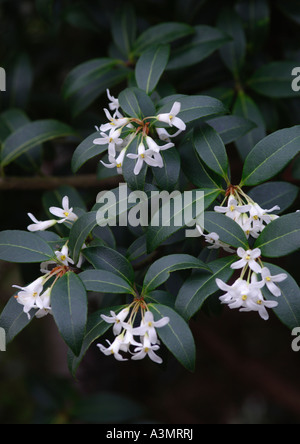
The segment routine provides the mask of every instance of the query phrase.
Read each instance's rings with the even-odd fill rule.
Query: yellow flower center
[[[122,164],[120,162],[118,165],[117,163],[117,168],[121,168],[122,166]]]
[[[144,156],[146,155],[142,154],[139,156],[143,159],[146,157]]]
[[[247,295],[243,295],[242,298],[243,301],[247,301],[248,297]]]
[[[260,300],[258,300],[257,303],[258,305],[262,305],[262,301]]]
[[[230,206],[230,211],[233,212],[235,211],[235,206],[233,205]]]
[[[149,348],[147,347],[143,350],[147,353],[149,352]]]
[[[266,281],[271,282],[271,278],[269,276],[268,278],[267,276]]]
[[[64,212],[64,214],[67,218],[69,216],[69,212]]]
[[[247,255],[246,258],[247,261],[251,260],[251,256],[249,255]]]
[[[64,255],[62,255],[61,258],[62,261],[65,261],[66,260],[66,256]]]

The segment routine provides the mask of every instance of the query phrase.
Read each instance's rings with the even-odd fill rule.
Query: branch
[[[77,188],[98,188],[102,190],[116,188],[122,179],[120,176],[113,177],[101,180],[95,175],[81,175],[77,176],[57,177],[47,176],[49,177],[14,177],[0,178],[0,191],[3,190],[52,190],[64,185],[68,185]]]

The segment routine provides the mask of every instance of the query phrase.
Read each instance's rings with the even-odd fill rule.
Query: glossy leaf
[[[148,252],[153,251],[154,250],[171,236],[185,226],[189,225],[193,220],[201,216],[206,208],[219,196],[221,190],[217,189],[205,189],[203,190],[193,190],[194,194],[193,198],[186,203],[184,203],[184,196],[175,197],[174,202],[177,202],[179,207],[175,209],[172,205],[172,198],[165,201],[160,209],[154,214],[147,232],[147,242]],[[159,218],[159,225],[155,222]],[[182,204],[179,205],[179,200]],[[197,191],[200,192],[198,196]]]
[[[139,37],[136,41],[133,48],[133,53],[136,55],[140,55],[151,46],[163,43],[163,44],[167,44],[192,34],[195,32],[193,27],[183,23],[169,22],[171,23],[165,23],[159,24],[149,28],[143,33]]]
[[[170,47],[167,45],[161,46],[155,46],[144,52],[137,62],[135,71],[135,75],[138,87],[143,90],[148,94],[152,92],[155,88],[159,81],[167,65],[169,59],[170,51]]]
[[[97,225],[97,212],[89,212],[80,217],[73,225],[70,232],[69,243],[69,250],[71,257],[77,264],[81,250],[89,235],[92,231]]]
[[[152,291],[156,289],[169,279],[170,273],[181,270],[192,269],[200,269],[205,271],[209,271],[208,267],[204,263],[198,259],[192,256],[183,254],[173,254],[175,255],[166,256],[160,259],[152,264],[149,269],[144,279],[143,288],[143,294],[148,294]]]
[[[7,138],[4,143],[1,158],[1,163],[3,167],[14,161],[23,154],[27,152],[34,147],[48,141],[59,138],[74,135],[74,131],[69,126],[54,120],[43,120],[29,123],[16,131]]]
[[[6,344],[8,344],[20,333],[31,323],[35,310],[33,310],[29,313],[31,317],[30,318],[25,314],[23,310],[24,306],[18,303],[15,297],[11,297],[1,313],[0,318],[0,328],[4,328],[6,335]]]
[[[244,164],[242,179],[242,185],[252,186],[257,185],[270,179],[280,172],[300,151],[300,125],[294,127],[277,131],[278,132],[273,133],[262,140],[256,145],[247,157]]]
[[[158,186],[161,190],[165,190],[171,192],[175,189],[179,179],[181,168],[180,157],[178,153],[177,148],[174,147],[165,151],[161,151],[161,155],[163,159],[164,163],[164,168],[153,168],[153,174],[155,178],[156,182]]]
[[[194,145],[197,152],[199,156],[209,168],[219,175],[224,178],[228,178],[228,169],[229,163],[227,153],[224,144],[222,140],[218,134],[210,125],[203,124],[197,128],[194,133]]]
[[[237,248],[241,247],[245,249],[249,249],[248,241],[244,232],[240,226],[234,221],[228,217],[223,214],[215,212],[205,212],[205,229],[210,233],[214,232],[218,234],[221,241],[233,247]]]
[[[19,263],[38,263],[51,260],[55,257],[54,251],[51,248],[43,239],[36,234],[24,231],[12,230],[0,232],[0,259],[8,262]]]
[[[299,62],[279,61],[281,62],[272,62],[266,65],[264,65],[256,71],[252,78],[249,80],[248,85],[256,92],[264,96],[271,98],[282,98],[299,97],[299,92],[293,91],[292,84],[293,79],[292,74],[293,69],[299,65]]]
[[[72,169],[75,174],[88,160],[89,160],[103,153],[108,150],[108,145],[95,145],[94,140],[100,137],[99,132],[95,132],[84,140],[76,149],[73,155],[72,160]]]
[[[242,137],[251,132],[256,125],[252,121],[242,117],[233,115],[229,115],[215,118],[207,122],[219,135],[225,145],[233,142],[238,140]]]
[[[87,270],[79,275],[81,280],[84,284],[87,291],[91,291],[100,293],[123,294],[134,294],[134,291],[127,281],[119,276],[111,272],[104,270]]]
[[[138,119],[143,119],[144,117],[153,116],[155,115],[155,107],[152,101],[146,93],[146,92],[138,88],[128,88],[123,90],[119,96],[119,102],[122,109],[128,116]]]
[[[188,320],[198,312],[208,297],[216,293],[219,289],[216,283],[216,279],[220,279],[227,283],[234,272],[230,267],[236,259],[235,257],[227,257],[208,263],[211,273],[198,272],[194,274],[187,280],[185,282],[181,288],[177,297],[175,306],[177,311],[182,315],[184,319]]]
[[[270,264],[264,262],[264,264],[270,271],[272,276],[277,275],[282,273],[287,275],[287,279],[283,281],[275,284],[280,288],[281,292],[281,296],[279,298],[270,293],[270,292],[266,286],[262,289],[263,294],[266,300],[276,301],[278,304],[277,308],[272,309],[281,321],[285,325],[292,330],[300,325],[300,289],[298,285],[292,276],[280,267]]]
[[[149,305],[149,310],[153,313],[155,321],[157,321],[164,317],[168,317],[171,321],[165,327],[156,329],[160,339],[169,350],[182,365],[188,370],[192,372],[195,370],[196,349],[194,339],[191,331],[188,325],[180,315],[170,307],[158,304],[153,304]]]
[[[269,224],[263,231],[255,244],[255,248],[260,248],[264,257],[282,257],[292,253],[300,248],[300,213],[294,213],[280,217]]]
[[[84,255],[88,261],[92,264],[95,269],[100,269],[109,271],[121,276],[125,280],[130,284],[134,283],[135,274],[131,264],[124,256],[117,251],[107,247],[97,247],[89,248],[84,251]]]
[[[133,5],[125,1],[124,4],[114,15],[112,19],[111,25],[111,29],[114,42],[117,47],[121,52],[123,56],[129,59],[131,50],[136,37],[136,17]]]
[[[230,40],[232,39],[219,29],[204,25],[199,25],[195,27],[195,35],[193,35],[190,41],[172,51],[172,55],[169,63],[167,69],[170,70],[180,69],[194,65],[204,60]]]
[[[60,333],[66,343],[71,349],[76,356],[78,356],[80,352],[85,334],[88,308],[87,307],[87,296],[86,291],[79,277],[70,271],[57,281],[54,286],[51,293],[51,302],[52,312]]]
[[[287,182],[269,182],[258,186],[254,188],[248,193],[249,197],[250,197],[264,209],[270,209],[277,205],[280,207],[280,210],[275,210],[273,214],[281,214],[293,204],[297,197],[299,193],[299,187],[296,186]]]

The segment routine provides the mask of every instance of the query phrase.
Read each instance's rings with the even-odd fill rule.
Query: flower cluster
[[[166,326],[170,320],[167,316],[155,322],[153,315],[148,309],[144,302],[141,304],[139,300],[134,302],[129,306],[125,308],[118,314],[112,311],[111,316],[101,315],[102,319],[106,322],[113,325],[113,332],[116,337],[113,343],[108,342],[108,347],[98,344],[99,350],[107,356],[112,355],[119,361],[127,361],[120,352],[131,353],[131,360],[142,360],[147,356],[156,363],[160,364],[164,361],[155,353],[160,347],[156,329]],[[141,309],[142,320],[138,327],[134,327],[135,319]],[[133,346],[133,352],[129,349]],[[139,342],[134,338],[136,335]]]
[[[142,120],[124,117],[120,111],[120,105],[118,100],[110,94],[109,90],[107,90],[108,97],[110,101],[109,105],[109,109],[103,109],[109,122],[95,128],[100,132],[101,137],[94,140],[94,145],[108,145],[108,157],[109,163],[100,162],[107,168],[117,168],[118,173],[122,174],[123,163],[126,156],[131,159],[136,161],[134,172],[135,175],[139,175],[145,163],[152,167],[163,168],[164,164],[163,159],[160,153],[175,146],[170,139],[177,136],[186,129],[186,125],[178,116],[182,107],[179,102],[175,102],[169,113],[162,114],[147,117]],[[127,153],[127,150],[134,139],[138,134],[142,134],[142,138],[139,144],[137,154]],[[174,134],[170,134],[165,128],[154,127],[157,122],[162,122],[168,124],[171,128],[175,127],[177,130]],[[154,139],[156,134],[160,142],[158,144]],[[162,146],[161,142],[168,142]]]
[[[219,279],[215,280],[220,290],[227,292],[219,298],[223,304],[227,304],[232,309],[240,308],[240,311],[257,311],[264,321],[270,319],[266,308],[274,308],[278,306],[278,302],[274,301],[266,301],[261,290],[266,286],[275,297],[281,296],[281,291],[276,283],[281,282],[287,278],[287,274],[280,274],[273,277],[268,268],[264,267],[261,258],[261,250],[257,248],[253,250],[246,251],[242,248],[238,248],[237,253],[240,259],[231,265],[232,269],[237,270],[242,269],[241,275],[231,287]],[[243,230],[248,240],[250,237],[257,239],[266,226],[280,216],[271,213],[280,209],[277,205],[269,210],[263,209],[248,196],[238,187],[230,187],[225,199],[221,206],[215,206],[215,212],[224,214],[228,217],[236,222]],[[197,224],[198,230],[208,244],[210,244],[209,249],[217,249],[221,248],[230,254],[236,252],[228,245],[221,241],[219,235],[215,233],[204,234],[203,229]],[[261,276],[260,281],[257,277]]]
[[[269,269],[263,265],[260,259],[261,253],[261,249],[255,249],[246,251],[240,247],[237,251],[240,260],[232,264],[231,268],[235,270],[242,269],[241,276],[236,280],[232,286],[226,285],[220,278],[215,281],[221,290],[227,292],[219,298],[223,304],[227,304],[232,309],[239,309],[244,312],[254,311],[258,312],[262,319],[269,320],[269,315],[266,308],[276,308],[279,302],[265,300],[262,291],[266,285],[270,293],[277,297],[281,297],[281,289],[275,284],[283,281],[287,278],[287,274],[280,274],[272,276]],[[248,272],[247,280],[244,279]],[[257,279],[260,275],[261,279]]]
[[[30,311],[34,309],[37,310],[35,315],[38,319],[51,313],[51,292],[53,287],[59,278],[69,271],[70,267],[75,267],[74,261],[69,256],[68,242],[59,250],[55,251],[55,260],[42,263],[40,269],[42,276],[26,287],[12,286],[20,290],[15,298],[19,304],[23,305],[23,310],[27,315],[30,320]],[[39,221],[30,213],[28,215],[34,224],[28,226],[28,230],[32,232],[44,231],[50,228],[56,224],[68,223],[72,225],[78,218],[69,204],[69,199],[66,195],[62,201],[62,208],[52,207],[49,209],[50,213],[60,218],[59,220]],[[84,257],[80,255],[79,261],[76,265],[76,268],[80,268]]]

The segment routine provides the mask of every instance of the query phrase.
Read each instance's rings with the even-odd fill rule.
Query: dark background
[[[7,424],[102,422],[107,423],[148,422],[174,424],[253,424],[258,423],[281,424],[300,423],[300,355],[291,350],[292,334],[272,313],[270,322],[264,322],[255,314],[242,314],[221,309],[215,301],[211,302],[219,308],[202,312],[191,324],[197,346],[197,366],[195,374],[190,374],[165,352],[164,365],[158,366],[150,361],[121,363],[101,355],[95,345],[91,348],[79,369],[76,380],[69,375],[66,362],[66,349],[50,317],[34,322],[8,347],[8,352],[0,354],[0,423]],[[94,58],[107,56],[111,41],[110,16],[121,2],[113,1],[55,1],[54,15],[49,16],[47,6],[52,1],[2,0],[0,4],[0,65],[6,69],[8,84],[7,93],[0,93],[1,112],[12,107],[23,108],[32,120],[54,118],[70,124],[83,135],[91,133],[103,118],[102,108],[106,103],[106,97],[101,98],[83,114],[74,119],[61,93],[63,83],[68,73],[77,65]],[[141,31],[151,25],[168,21],[216,25],[216,13],[224,3],[223,1],[133,1],[139,18],[138,26]],[[299,33],[296,17],[294,21],[284,14],[276,2],[272,2],[268,37],[259,52],[249,52],[248,69],[253,71],[263,61],[292,59],[300,62]],[[28,222],[26,213],[30,211],[42,217],[41,202],[44,190],[28,191],[21,188],[13,191],[0,190],[0,229],[25,229]],[[195,94],[232,78],[216,55],[185,73],[176,84],[177,92]],[[40,172],[58,176],[71,174],[70,160],[75,147],[72,143],[64,146],[46,144]],[[11,285],[37,274],[36,266],[19,266],[0,262],[0,309],[13,294]],[[276,124],[269,124],[272,131],[299,123],[299,105],[293,99],[278,104]],[[284,260],[274,262],[285,268],[299,281],[299,252]],[[237,177],[240,173],[242,164],[233,146],[228,151]],[[6,174],[21,177],[33,175],[17,165],[11,165]],[[80,191],[88,204],[93,204],[99,189]],[[168,284],[176,294],[177,283],[175,276]],[[289,169],[284,178],[296,184]],[[112,91],[116,96],[123,85]],[[272,112],[272,102],[267,111]],[[298,209],[299,201],[292,210]]]

